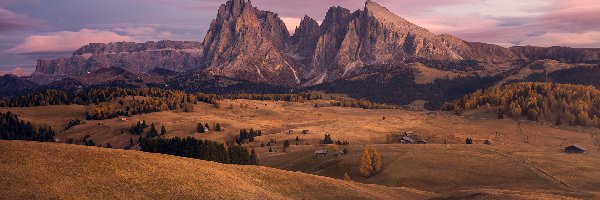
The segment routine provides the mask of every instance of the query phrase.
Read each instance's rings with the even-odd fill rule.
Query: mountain
[[[293,86],[301,83],[298,74],[292,61],[287,58],[284,53],[286,49],[290,36],[285,25],[278,15],[271,12],[258,10],[252,6],[250,1],[240,0],[230,0],[219,8],[217,16],[212,22],[204,40],[204,57],[206,64],[206,70],[213,74],[259,82],[264,82],[277,85]]]
[[[39,84],[45,84],[66,78],[72,78],[85,84],[120,85],[140,87],[168,85],[190,91],[197,91],[208,88],[222,93],[246,91],[262,91],[270,89],[277,93],[293,89],[343,92],[357,98],[367,98],[373,101],[404,104],[419,100],[427,101],[431,107],[436,107],[443,101],[462,96],[474,90],[516,81],[540,81],[540,74],[546,73],[544,80],[568,83],[581,83],[600,85],[589,73],[583,81],[577,77],[587,71],[596,72],[595,66],[600,63],[600,49],[586,48],[518,46],[509,48],[478,42],[469,42],[448,34],[438,35],[403,18],[396,15],[386,8],[370,0],[366,1],[364,8],[353,12],[343,7],[330,7],[322,24],[306,15],[291,36],[285,25],[276,13],[260,10],[245,0],[229,0],[219,8],[202,43],[194,42],[165,41],[140,43],[121,42],[105,44],[89,44],[74,52],[72,57],[52,60],[40,60],[32,77],[26,79]],[[534,67],[541,62],[550,63],[548,70]],[[563,78],[557,77],[558,74],[571,74]],[[415,91],[419,94],[405,95],[409,91]],[[235,87],[223,82],[236,82]],[[216,80],[221,82],[213,84],[208,82]]]
[[[51,60],[39,60],[33,75],[35,82],[46,83],[66,77],[80,76],[99,69],[115,67],[125,69],[134,73],[145,73],[157,67],[181,72],[201,66],[202,45],[198,42],[174,41],[160,41],[158,42],[135,43],[131,42],[119,42],[106,44],[94,43],[85,46],[73,53],[72,57],[68,58],[62,58]]]
[[[26,93],[31,92],[40,87],[39,84],[17,76],[9,74],[5,74],[7,75],[0,76],[0,98],[10,97],[15,96],[22,95]]]
[[[531,61],[549,59],[558,61],[566,63],[593,63],[597,64],[600,63],[600,49],[588,48],[581,48],[559,47],[555,46],[546,48],[542,47],[523,46],[510,47],[511,52],[523,59],[527,59]]]

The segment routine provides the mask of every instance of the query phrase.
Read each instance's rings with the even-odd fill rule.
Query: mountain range
[[[321,24],[308,16],[304,17],[292,36],[277,13],[260,10],[245,0],[229,0],[218,9],[217,16],[211,23],[203,42],[179,41],[166,41],[139,43],[121,42],[106,44],[89,44],[74,52],[72,57],[52,60],[39,60],[35,72],[26,80],[42,85],[65,79],[76,80],[84,84],[96,84],[117,80],[169,87],[167,81],[178,85],[174,78],[181,82],[195,82],[199,80],[184,80],[205,77],[219,77],[246,84],[270,85],[275,88],[290,88],[300,90],[320,90],[330,92],[342,92],[358,98],[368,98],[375,101],[406,104],[418,100],[432,101],[431,108],[452,97],[459,97],[474,90],[514,81],[538,80],[550,73],[559,74],[566,70],[588,70],[591,74],[600,72],[600,49],[559,47],[539,47],[523,46],[507,48],[498,45],[466,41],[448,34],[437,35],[400,17],[373,1],[367,0],[364,9],[352,12],[339,6],[330,8]],[[543,80],[568,83],[582,81],[574,77],[570,79],[547,79]],[[583,84],[600,85],[596,79],[590,79]],[[177,87],[173,89],[191,90],[187,87]]]

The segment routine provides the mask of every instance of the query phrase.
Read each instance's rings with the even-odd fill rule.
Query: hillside
[[[350,146],[348,155],[340,157],[331,156],[327,158],[315,158],[310,151],[294,148],[287,153],[266,155],[260,158],[263,165],[286,170],[296,171],[341,179],[346,171],[352,179],[358,182],[399,187],[408,187],[445,194],[450,194],[457,190],[471,190],[470,194],[488,195],[484,189],[490,189],[520,193],[530,193],[538,195],[535,199],[541,199],[544,194],[562,195],[550,199],[564,199],[568,197],[581,198],[590,198],[600,190],[598,177],[600,173],[596,166],[600,165],[600,158],[595,150],[586,155],[577,155],[567,154],[561,151],[560,147],[539,147],[533,148],[521,145],[445,145],[441,144],[411,145],[372,145],[380,151],[382,162],[382,171],[374,176],[368,178],[362,177],[359,173],[360,160],[364,146],[360,145]],[[476,197],[465,195],[464,199],[472,199]],[[489,197],[480,199],[497,199]],[[512,199],[510,198],[496,198],[500,199]]]
[[[457,114],[461,114],[463,110],[482,109],[493,110],[498,114],[498,118],[510,117],[517,118],[525,117],[529,120],[535,121],[542,120],[554,121],[556,125],[566,124],[593,127],[600,127],[600,110],[597,109],[600,102],[600,91],[592,86],[531,82],[524,82],[505,85],[499,88],[492,88],[482,91],[477,91],[451,103],[444,105],[444,110],[452,110]]]
[[[403,188],[395,188],[373,185],[368,185],[264,167],[227,165],[204,161],[157,154],[92,147],[87,147],[63,144],[9,141],[0,141],[0,184],[4,186],[0,193],[0,197],[8,199],[71,199],[75,198],[108,199],[279,199],[319,199],[326,198],[357,199],[421,199],[433,197],[434,194]]]

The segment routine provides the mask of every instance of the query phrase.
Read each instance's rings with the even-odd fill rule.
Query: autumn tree
[[[374,147],[370,146],[363,151],[363,154],[360,163],[360,174],[366,177],[370,177],[374,175],[380,171],[381,169],[381,158],[379,152]]]
[[[344,180],[347,181],[351,181],[351,179],[348,173],[346,171],[344,174]]]

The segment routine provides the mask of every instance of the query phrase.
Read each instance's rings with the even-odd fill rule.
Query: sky
[[[129,41],[139,42],[163,40],[183,40],[202,41],[211,20],[216,16],[217,8],[227,0],[0,0],[0,74],[11,73],[19,75],[29,75],[35,68],[37,58],[47,59],[68,56],[79,47],[92,42],[106,42]],[[469,41],[492,43],[507,47],[519,45],[587,47],[600,47],[600,0],[374,0],[398,15],[437,34],[448,33]],[[277,12],[292,33],[304,15],[308,15],[318,21],[322,21],[328,9],[333,6],[341,6],[354,11],[364,7],[365,0],[253,0],[252,4],[262,10]]]

